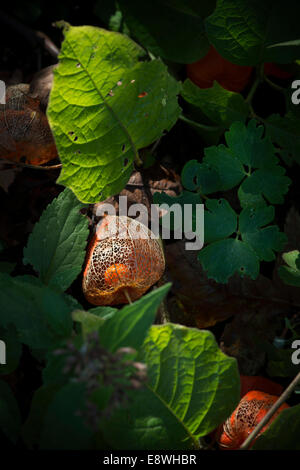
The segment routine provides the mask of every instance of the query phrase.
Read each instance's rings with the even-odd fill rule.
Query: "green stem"
[[[278,85],[271,81],[268,77],[264,75],[264,79],[271,87],[277,91],[281,92],[282,94],[285,90],[285,88]]]
[[[247,96],[245,101],[251,106],[250,110],[252,108],[251,104],[252,100],[257,88],[261,81],[261,78],[258,76],[255,80]]]
[[[222,127],[218,126],[213,126],[201,124],[186,117],[182,114],[180,116],[179,114],[179,119],[187,123],[199,128],[199,129],[210,132],[217,131],[223,129]]]

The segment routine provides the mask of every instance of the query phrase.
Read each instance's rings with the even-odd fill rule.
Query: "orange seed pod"
[[[94,236],[89,246],[86,264],[84,272],[82,285],[84,294],[87,300],[94,305],[115,305],[128,302],[127,293],[132,301],[139,298],[155,283],[159,280],[163,273],[165,266],[163,250],[159,240],[155,239],[153,233],[144,225],[136,220],[123,216],[114,216],[108,215],[103,219]]]
[[[230,417],[226,421],[223,426],[223,432],[219,440],[219,444],[222,449],[229,449],[234,450],[239,449],[242,444],[266,414],[272,406],[278,399],[278,396],[270,395],[260,391],[250,391],[242,398],[239,404]],[[274,414],[268,423],[262,429],[256,438],[252,441],[252,446],[255,441],[267,428],[283,409],[290,408],[285,402]]]
[[[0,104],[0,158],[13,161],[36,165],[40,165],[49,161],[57,157],[57,152],[53,136],[49,126],[46,114],[40,108],[40,101],[36,98],[32,98],[29,94],[29,85],[25,84],[20,84],[7,87],[6,94],[6,104]]]

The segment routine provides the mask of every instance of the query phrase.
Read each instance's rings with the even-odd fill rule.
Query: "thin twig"
[[[300,371],[294,379],[269,410],[262,420],[261,420],[253,431],[244,442],[241,446],[239,450],[247,450],[252,442],[262,429],[270,420],[279,408],[287,399],[292,392],[300,382]]]
[[[60,164],[49,166],[34,165],[25,163],[8,160],[4,159],[0,159],[0,163],[4,163],[6,164],[19,166],[21,167],[34,169],[41,170],[49,170],[58,169],[62,168],[62,164]]]

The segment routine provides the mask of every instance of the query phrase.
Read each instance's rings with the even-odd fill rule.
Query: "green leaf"
[[[149,50],[155,55],[174,62],[181,63],[191,63],[201,58],[208,52],[209,44],[204,29],[203,19],[213,11],[216,2],[213,0],[206,2],[175,0],[170,1],[166,0],[145,0],[142,5],[138,0],[120,0],[118,3],[124,16],[125,21],[130,30],[132,36],[136,38],[145,48]]]
[[[85,406],[85,384],[79,383],[70,383],[61,388],[54,396],[46,411],[40,436],[40,449],[65,450],[75,450],[90,449],[93,431],[87,428],[84,423],[83,417],[78,414]]]
[[[285,169],[278,165],[278,159],[275,154],[275,148],[268,137],[263,137],[264,128],[257,125],[256,120],[251,120],[247,126],[237,121],[232,124],[229,131],[224,134],[228,147],[222,144],[205,148],[203,163],[199,163],[195,160],[189,161],[182,170],[182,183],[189,190],[198,190],[205,194],[228,190],[242,182],[238,193],[243,207],[250,206],[260,206],[265,205],[263,196],[271,203],[282,203],[284,194],[288,191],[290,180],[285,174]]]
[[[283,148],[294,158],[296,162],[300,164],[300,120],[290,112],[283,117],[277,114],[274,114],[268,117],[265,121],[266,132],[270,137],[273,142]]]
[[[211,332],[190,328],[175,324],[165,324],[152,326],[145,341],[138,360],[146,361],[148,373],[148,381],[146,389],[137,391],[132,395],[128,409],[116,413],[106,425],[106,437],[112,444],[118,442],[121,449],[183,449],[198,445],[196,440],[201,436],[206,435],[224,421],[236,406],[239,400],[239,377],[236,361],[221,352]]]
[[[253,447],[254,450],[300,450],[300,442],[299,438],[300,430],[300,403],[299,405],[293,406],[280,412],[280,413],[267,429],[261,435],[256,441]]]
[[[90,332],[97,331],[102,324],[104,323],[106,319],[110,318],[118,313],[118,309],[110,307],[97,307],[88,311],[77,310],[73,312],[72,317],[74,321],[81,323],[83,336],[86,337]]]
[[[177,98],[181,85],[168,74],[166,66],[159,60],[141,63],[138,59],[142,52],[139,46],[124,35],[89,26],[69,27],[65,32],[65,38],[62,45],[59,64],[54,73],[54,83],[47,112],[63,168],[58,182],[69,187],[81,201],[90,203],[97,202],[121,191],[127,182],[133,169],[133,160],[139,161],[138,150],[149,145],[174,125],[180,113]]]
[[[300,253],[297,249],[293,251],[287,252],[282,255],[283,259],[287,265],[280,266],[278,269],[278,273],[280,277],[286,284],[298,287],[300,287]]]
[[[238,197],[242,208],[253,207],[262,207],[266,206],[266,202],[262,195],[261,194],[257,194],[245,193],[243,189],[243,186],[241,185],[238,190]]]
[[[208,194],[213,193],[218,191],[222,189],[222,184],[218,172],[212,168],[208,163],[200,163],[196,160],[189,160],[185,165],[182,171],[181,176],[182,183],[185,188],[191,191],[195,190],[199,190],[203,194]]]
[[[196,194],[189,191],[184,191],[178,196],[170,196],[164,192],[158,193],[160,192],[154,193],[153,198],[153,203],[158,205],[163,208],[162,204],[166,204],[166,209],[167,213],[161,217],[160,221],[161,227],[172,230],[176,232],[178,230],[177,238],[181,239],[183,235],[182,234],[182,229],[186,215],[185,214],[187,207],[192,208],[191,214],[192,220],[191,228],[194,233],[197,233],[196,215],[195,206],[198,204],[202,204],[202,200],[200,194],[196,193]],[[174,204],[179,205],[181,209],[181,215],[183,216],[177,218],[173,217],[172,207]],[[190,213],[187,215],[190,216]],[[176,239],[176,233],[175,236]]]
[[[16,265],[16,263],[4,262],[0,262],[0,272],[6,273],[10,274],[14,269]]]
[[[268,357],[267,369],[267,374],[272,377],[294,377],[299,371],[299,365],[293,364],[292,360],[292,356],[295,350],[291,348],[284,349],[280,349],[269,343],[265,345],[264,350],[266,350]]]
[[[268,62],[289,63],[300,56],[300,47],[298,42],[287,45],[280,45],[280,43],[299,39],[299,24],[298,20],[300,11],[298,0],[291,0],[288,5],[279,0],[266,0],[262,2],[258,0],[218,0],[216,8],[212,15],[206,19],[205,23],[208,39],[223,57],[236,64],[252,66]]]
[[[237,215],[231,207],[229,203],[224,199],[215,200],[211,199],[206,201],[206,209],[204,217],[204,239],[205,243],[213,242],[230,236],[236,231],[237,227]]]
[[[38,279],[28,276],[12,278],[6,274],[0,274],[0,311],[1,325],[5,326],[12,323],[17,329],[20,341],[34,349],[45,349],[50,348],[71,335],[72,327],[72,319],[70,313],[71,309],[70,304],[66,296],[57,292],[46,286],[41,285]]]
[[[214,124],[228,127],[235,121],[240,121],[245,122],[249,113],[249,106],[245,101],[241,94],[226,90],[215,81],[212,88],[202,89],[197,86],[188,79],[184,82],[181,94],[184,99],[189,103],[199,108]]]
[[[242,189],[245,194],[250,193],[252,196],[260,194],[260,195],[265,197],[270,203],[275,204],[282,204],[284,201],[284,196],[287,192],[291,181],[285,174],[285,169],[277,165],[271,168],[259,169],[253,172],[242,184]]]
[[[0,429],[15,445],[17,441],[19,436],[21,424],[21,418],[18,406],[15,398],[9,386],[4,381],[0,380]]]
[[[205,157],[204,158],[204,164],[208,165],[213,171],[217,172],[220,182],[220,189],[224,191],[230,189],[239,184],[241,180],[245,177],[246,173],[241,162],[231,153],[229,149],[222,144],[217,146],[213,146],[209,147],[204,150]]]
[[[254,279],[256,279],[259,273],[259,260],[252,248],[243,242],[237,239],[229,238],[230,239],[221,240],[210,244],[201,250],[198,255],[198,258],[207,274],[209,278],[212,278],[221,283],[227,283],[229,278],[237,272],[242,276],[247,275]]]
[[[29,449],[36,448],[39,442],[42,429],[43,429],[43,422],[49,406],[58,390],[59,390],[61,386],[57,384],[50,384],[52,385],[43,386],[36,390],[33,396],[32,400],[29,414],[22,428],[22,436],[25,442]]]
[[[24,250],[24,264],[31,264],[38,271],[41,281],[62,291],[67,289],[80,273],[85,256],[86,241],[88,236],[88,220],[79,211],[83,206],[68,188],[55,199],[48,206],[36,224],[29,238],[27,246]]]
[[[242,211],[239,218],[239,229],[241,233],[242,239],[244,242],[251,246],[260,260],[271,261],[276,258],[274,251],[280,251],[283,247],[287,239],[286,235],[279,232],[279,228],[276,226],[269,226],[262,228],[273,220],[275,211],[273,206],[267,206],[269,207],[251,208],[247,208]]]
[[[0,375],[7,375],[13,372],[18,366],[22,351],[22,346],[19,340],[16,328],[12,324],[8,324],[7,328],[0,327],[0,340],[5,343],[6,351],[6,364],[0,364]]]
[[[225,139],[231,153],[235,158],[239,159],[242,164],[252,168],[271,168],[278,163],[278,159],[275,154],[275,149],[268,137],[263,137],[264,127],[258,124],[257,120],[251,119],[247,126],[240,122],[235,122],[225,134]]]
[[[170,282],[150,292],[131,304],[125,306],[116,314],[112,317],[105,320],[99,331],[100,341],[102,346],[113,352],[122,347],[130,347],[138,350],[144,340],[148,330],[155,318],[159,306],[171,286]]]

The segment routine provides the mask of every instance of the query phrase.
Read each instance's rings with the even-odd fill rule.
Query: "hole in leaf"
[[[220,198],[218,201],[219,206],[220,205],[222,204],[222,200]]]
[[[78,62],[76,65],[77,68],[80,68],[81,66],[80,62],[79,64]]]
[[[245,268],[242,266],[240,269],[241,272],[244,272]]]
[[[75,133],[73,131],[69,131],[68,134],[69,135],[71,136]]]
[[[122,146],[122,152],[124,152],[126,147],[124,143]]]
[[[128,163],[128,159],[124,159],[123,165],[125,166],[123,167],[126,167]]]
[[[193,182],[196,186],[197,184],[197,178],[196,174],[193,178]]]
[[[77,141],[78,140],[78,136],[75,136],[74,139],[74,141]]]

